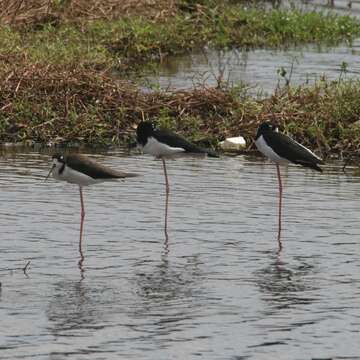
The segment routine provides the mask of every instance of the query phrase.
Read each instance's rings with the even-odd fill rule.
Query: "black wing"
[[[311,168],[321,172],[323,170],[316,164],[323,164],[323,161],[308,149],[289,137],[281,133],[272,131],[263,135],[265,139],[265,141],[269,143],[275,152],[280,156],[296,164]]]
[[[68,154],[65,160],[67,165],[73,169],[77,171],[81,172],[89,176],[94,179],[107,179],[120,178],[133,177],[138,176],[137,174],[121,172],[111,169],[83,155],[79,154]]]
[[[157,129],[153,131],[153,136],[159,141],[168,145],[169,146],[174,147],[181,148],[190,153],[202,153],[212,157],[218,157],[217,153],[209,149],[205,149],[187,141],[186,139],[168,130],[163,130]]]

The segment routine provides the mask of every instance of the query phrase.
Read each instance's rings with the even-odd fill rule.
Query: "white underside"
[[[66,165],[64,170],[60,175],[58,167],[57,169],[56,167],[53,172],[53,177],[58,180],[66,181],[70,183],[79,185],[80,186],[86,186],[101,182],[101,180],[97,180],[90,177],[82,173],[72,169],[67,166]]]
[[[172,147],[168,145],[162,143],[158,141],[153,137],[149,137],[146,144],[142,149],[145,154],[149,154],[158,157],[175,155],[176,154],[181,153],[185,151],[183,148]]]
[[[260,152],[262,153],[272,161],[278,164],[288,164],[289,162],[288,160],[279,156],[273,151],[271,147],[268,146],[264,139],[262,135],[255,141],[255,144]]]

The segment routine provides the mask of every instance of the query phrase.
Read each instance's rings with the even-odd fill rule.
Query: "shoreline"
[[[281,129],[324,158],[356,155],[360,144],[360,110],[358,104],[360,93],[360,82],[348,80],[327,81],[320,80],[312,86],[284,87],[262,100],[251,97],[244,86],[227,87],[220,83],[215,87],[201,87],[191,90],[143,92],[140,85],[130,80],[131,74],[141,75],[146,66],[154,66],[171,54],[182,53],[204,46],[226,49],[238,46],[249,48],[267,45],[275,47],[318,42],[322,44],[350,41],[360,36],[360,21],[350,17],[318,12],[302,13],[298,10],[265,10],[225,1],[215,2],[204,0],[201,5],[192,8],[185,0],[179,6],[171,5],[172,17],[132,13],[122,18],[107,18],[76,17],[63,9],[58,23],[29,23],[13,26],[1,25],[0,62],[0,143],[85,144],[108,146],[134,142],[134,129],[141,120],[150,120],[176,131],[197,143],[216,148],[219,142],[229,137],[243,136],[247,143],[244,153],[254,150],[253,141],[258,124],[264,121],[276,121]],[[115,79],[114,70],[118,71]]]

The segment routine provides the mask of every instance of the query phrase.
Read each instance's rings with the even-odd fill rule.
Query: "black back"
[[[133,177],[138,176],[137,174],[121,172],[111,169],[91,159],[86,156],[79,154],[68,154],[66,155],[56,154],[52,156],[60,162],[64,163],[65,165],[94,179],[113,179],[120,178]],[[63,171],[63,167],[59,172]]]
[[[289,137],[288,136],[278,132],[276,126],[272,124],[268,123],[264,123],[259,126],[256,138],[257,139],[262,135],[267,144],[272,148],[275,153],[293,163],[301,165],[322,172],[322,169],[316,164],[323,164],[324,162],[319,158],[315,155],[308,149]]]
[[[143,146],[145,146],[148,138],[154,136],[153,133],[154,133],[155,125],[151,122],[147,121],[144,121],[140,122],[136,129],[137,137],[137,142]]]
[[[212,150],[203,148],[191,143],[184,138],[168,130],[157,129],[152,122],[145,121],[140,123],[137,128],[137,142],[144,146],[146,144],[148,137],[153,137],[160,142],[172,147],[183,148],[185,152],[192,153],[201,153],[206,154],[211,157],[218,157],[218,154]]]

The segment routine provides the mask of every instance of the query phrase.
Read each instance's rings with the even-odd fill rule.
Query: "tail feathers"
[[[187,152],[198,153],[202,153],[206,154],[210,157],[219,157],[219,156],[214,150],[200,147],[194,144],[190,144],[190,145],[185,148],[185,149]]]
[[[218,158],[219,156],[219,154],[214,151],[210,149],[205,149],[205,151],[209,157],[213,157]]]
[[[297,161],[296,164],[303,165],[301,166],[307,167],[320,172],[324,172],[323,171],[317,164],[317,163],[307,162],[301,161]],[[318,163],[323,164],[325,163],[322,160],[318,162]]]
[[[137,177],[141,175],[134,173],[124,173],[119,175],[123,175],[121,177],[125,178],[130,177]]]

